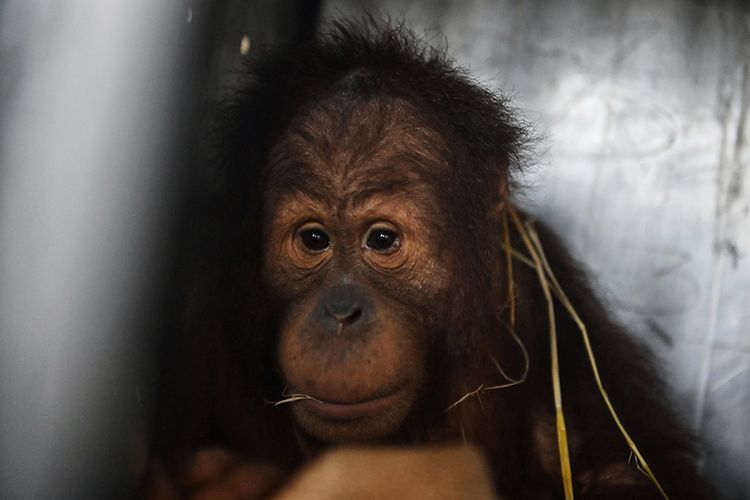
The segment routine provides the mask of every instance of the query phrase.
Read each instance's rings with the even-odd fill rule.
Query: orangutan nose
[[[335,320],[343,325],[347,325],[355,323],[362,315],[362,307],[358,302],[354,302],[345,300],[343,301],[330,302],[324,305],[324,312],[329,316],[334,318]]]
[[[355,285],[337,285],[325,292],[319,304],[319,313],[323,321],[332,324],[331,319],[335,320],[335,326],[338,332],[343,327],[351,328],[356,324],[362,323],[368,316],[372,316],[371,308],[372,310],[371,302],[368,298],[367,293],[363,288]]]

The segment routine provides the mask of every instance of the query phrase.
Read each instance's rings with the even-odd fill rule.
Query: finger
[[[162,463],[157,460],[152,460],[147,472],[143,494],[143,498],[150,500],[179,500],[181,497],[178,489],[171,477],[167,472]]]
[[[280,484],[284,474],[279,468],[266,464],[259,464],[245,463],[232,468],[229,472],[221,481],[204,487],[191,496],[191,500],[222,500],[249,499],[265,497]]]
[[[180,481],[182,486],[188,490],[197,488],[205,484],[218,480],[227,474],[232,467],[239,463],[239,458],[225,449],[221,448],[211,448],[196,452],[190,456],[184,464],[181,470]]]

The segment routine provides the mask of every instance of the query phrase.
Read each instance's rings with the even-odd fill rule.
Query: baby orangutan
[[[149,489],[151,497],[250,498],[275,492],[283,498],[315,498],[335,475],[341,496],[349,486],[354,498],[400,491],[410,499],[440,491],[455,499],[455,484],[464,484],[465,498],[564,498],[552,381],[549,303],[522,228],[533,230],[553,274],[586,326],[604,384],[619,417],[669,498],[710,498],[694,466],[691,441],[667,405],[651,357],[613,321],[556,235],[542,224],[527,225],[528,217],[509,199],[529,135],[503,97],[481,87],[437,52],[423,46],[406,29],[368,25],[339,25],[308,44],[262,56],[249,64],[245,85],[221,111],[217,131],[216,189],[210,209],[203,209],[191,285],[187,295],[173,386],[164,400],[155,434]],[[561,302],[554,298],[554,323],[573,493],[579,498],[634,499],[663,498],[657,486],[640,470],[598,390],[579,328]],[[401,449],[329,452],[343,447],[387,446]]]

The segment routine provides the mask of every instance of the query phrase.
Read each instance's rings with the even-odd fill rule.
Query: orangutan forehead
[[[395,192],[428,181],[435,175],[444,175],[447,168],[443,143],[439,134],[422,120],[412,107],[396,100],[386,101],[377,99],[355,102],[341,102],[332,98],[303,113],[294,121],[272,151],[268,167],[270,186],[274,191],[317,191],[344,193]]]

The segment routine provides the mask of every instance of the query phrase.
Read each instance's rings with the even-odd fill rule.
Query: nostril
[[[355,322],[360,318],[362,314],[362,310],[358,305],[344,320],[343,322],[350,324]]]
[[[358,304],[347,304],[345,305],[329,305],[324,307],[325,313],[333,318],[338,322],[344,325],[356,322],[362,316],[362,307]]]

